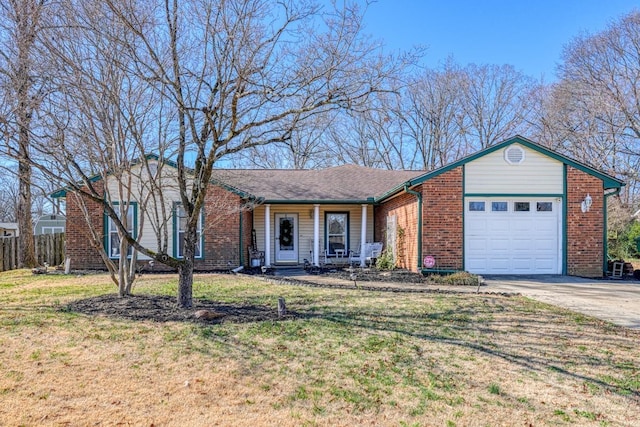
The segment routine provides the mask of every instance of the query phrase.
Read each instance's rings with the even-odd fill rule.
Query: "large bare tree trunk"
[[[193,278],[195,251],[197,242],[197,231],[193,226],[186,229],[184,245],[184,256],[183,263],[178,270],[179,276],[177,305],[183,308],[191,308],[193,305],[192,293],[193,285]]]
[[[36,19],[38,15],[36,4],[28,3],[20,3],[15,5],[17,20],[16,24],[18,37],[17,71],[14,76],[16,89],[18,138],[18,167],[19,197],[17,207],[17,219],[19,226],[19,247],[18,266],[33,268],[36,264],[34,243],[33,222],[31,214],[32,200],[31,192],[32,170],[29,157],[29,151],[31,143],[31,128],[32,116],[35,106],[30,91],[33,87],[32,78],[33,71],[30,66],[35,34],[35,29],[29,27],[29,22]]]
[[[27,267],[30,268],[36,265],[35,249],[34,244],[33,222],[31,214],[31,204],[32,200],[31,193],[31,177],[32,173],[30,164],[25,160],[20,160],[18,169],[19,181],[19,198],[17,208],[17,217],[19,228],[19,253],[18,262],[19,266],[23,268]],[[25,145],[21,140],[20,147],[20,152],[27,151],[28,141]]]

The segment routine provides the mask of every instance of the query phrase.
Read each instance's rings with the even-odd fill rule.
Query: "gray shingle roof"
[[[380,196],[404,182],[422,175],[425,171],[405,171],[376,169],[353,165],[345,165],[325,169],[315,170],[297,170],[219,169],[213,171],[217,179],[247,194],[262,198],[267,202],[282,201],[298,201],[302,202],[323,201],[334,201],[338,202],[355,201],[365,201],[369,198]]]

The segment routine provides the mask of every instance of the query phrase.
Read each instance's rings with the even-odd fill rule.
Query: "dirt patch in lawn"
[[[66,305],[62,310],[95,316],[99,315],[108,317],[140,321],[147,320],[158,322],[186,321],[202,323],[219,323],[223,322],[244,323],[279,319],[277,311],[270,307],[251,305],[228,304],[205,300],[194,300],[194,307],[190,309],[182,308],[177,306],[175,297],[164,295],[136,295],[125,297],[120,297],[114,294],[109,294],[78,300]],[[213,319],[196,318],[195,313],[200,310],[204,310],[220,315]],[[291,318],[291,313],[286,317]]]

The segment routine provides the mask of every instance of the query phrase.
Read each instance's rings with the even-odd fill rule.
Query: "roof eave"
[[[288,204],[292,205],[297,204],[297,205],[304,204],[344,204],[342,205],[351,204],[374,204],[376,199],[370,197],[366,199],[270,199],[266,198],[262,200],[262,204],[279,204],[284,205]]]

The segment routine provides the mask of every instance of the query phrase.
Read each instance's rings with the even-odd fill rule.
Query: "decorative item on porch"
[[[280,245],[280,249],[283,250],[291,249],[293,242],[293,227],[292,220],[288,218],[281,218],[280,223],[280,233],[279,237]]]

